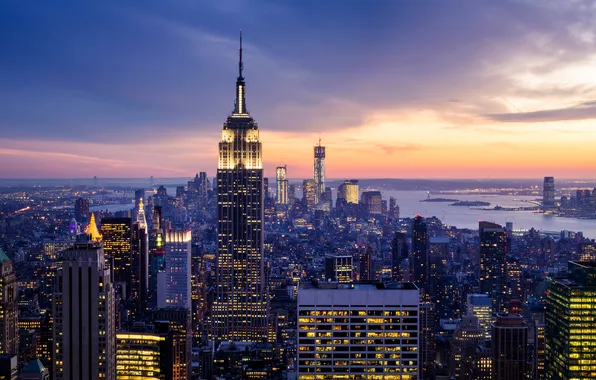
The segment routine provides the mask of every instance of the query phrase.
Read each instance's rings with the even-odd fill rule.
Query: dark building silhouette
[[[531,372],[528,361],[528,328],[520,314],[512,314],[498,313],[496,321],[492,326],[492,346],[493,380],[526,380]]]
[[[487,294],[493,299],[493,312],[499,312],[506,311],[507,297],[507,257],[510,251],[510,242],[506,229],[500,225],[488,222],[479,222],[480,248],[480,289],[482,293]]]
[[[75,220],[79,223],[85,223],[89,221],[90,213],[90,204],[89,199],[83,198],[78,198],[75,202]]]
[[[373,263],[373,259],[372,257],[374,253],[374,249],[371,247],[367,247],[365,251],[360,254],[360,280],[375,280],[375,275]]]
[[[543,206],[546,208],[551,208],[555,206],[555,184],[554,177],[544,177],[543,190]]]
[[[392,241],[392,281],[401,281],[402,279],[400,275],[401,271],[401,267],[402,261],[408,258],[409,252],[407,237],[405,233],[401,232],[396,232],[393,240]]]
[[[423,217],[419,215],[417,215],[414,220],[412,230],[412,249],[413,271],[413,282],[420,288],[424,288],[427,294],[429,289],[430,271],[429,239],[426,222]]]

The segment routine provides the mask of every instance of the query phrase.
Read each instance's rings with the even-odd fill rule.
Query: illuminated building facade
[[[419,322],[418,289],[411,283],[396,284],[395,288],[386,287],[381,284],[353,284],[321,283],[317,286],[309,285],[301,285],[298,295],[298,380],[333,379],[397,379],[404,380],[419,379],[418,372],[419,367],[418,338]]]
[[[277,186],[276,199],[277,204],[287,205],[289,202],[289,185],[287,177],[287,166],[279,166],[276,170],[276,182]]]
[[[52,314],[54,318],[53,341],[53,380],[69,379],[115,380],[115,311],[114,292],[109,268],[105,266],[104,250],[98,242],[76,242],[74,247],[63,252],[57,275],[57,287],[54,299]]]
[[[332,281],[342,283],[347,283],[352,282],[353,278],[353,257],[350,255],[332,255],[334,254],[325,256],[325,279],[328,281]]]
[[[78,198],[75,202],[75,220],[79,223],[85,223],[89,221],[90,213],[90,204],[89,199],[83,198]]]
[[[543,208],[551,208],[555,206],[555,182],[554,177],[544,177],[543,188]]]
[[[302,188],[303,194],[303,205],[309,210],[314,208],[316,204],[316,182],[311,179],[306,179],[308,180],[303,180],[303,184]]]
[[[492,311],[493,305],[491,297],[485,294],[467,294],[467,314],[475,317],[478,319],[479,325],[486,339],[491,339],[491,325],[493,321]]]
[[[568,277],[551,279],[547,295],[546,320],[546,380],[564,380],[596,378],[596,333],[595,329],[596,311],[596,263],[590,262],[569,262]]]
[[[364,191],[361,196],[361,202],[365,215],[382,215],[383,213],[382,199],[382,195],[380,191]]]
[[[338,199],[345,199],[346,203],[353,204],[359,204],[359,184],[358,180],[346,180],[338,186],[338,196],[337,194]]]
[[[0,354],[18,354],[19,348],[18,306],[18,291],[16,277],[12,261],[0,247]]]
[[[158,307],[163,308],[170,307],[185,308],[190,310],[191,306],[191,231],[177,231],[172,230],[166,231],[165,238],[165,288],[158,289]]]
[[[322,196],[325,191],[325,147],[321,145],[321,141],[319,138],[319,144],[314,147],[314,158],[313,177],[315,184],[315,203],[317,204],[322,201]]]
[[[131,218],[103,218],[101,221],[101,229],[104,251],[106,258],[113,264],[114,282],[126,282],[128,290],[132,288],[131,266],[132,266],[132,250],[131,246],[132,240],[132,222]]]
[[[507,230],[500,225],[493,223],[481,221],[479,224],[480,246],[480,289],[482,293],[487,294],[492,298],[493,304],[493,312],[502,312],[506,310],[507,297],[507,264],[506,260],[510,250],[510,239],[509,241]]]
[[[531,373],[528,361],[528,328],[520,314],[514,314],[498,313],[496,321],[492,326],[492,362],[493,380],[526,380]]]
[[[236,84],[236,99],[234,111],[225,122],[219,147],[219,162],[217,174],[218,232],[218,248],[215,298],[212,307],[214,341],[247,341],[258,342],[267,340],[267,318],[268,308],[265,285],[263,248],[264,184],[261,150],[258,126],[246,108],[246,89],[243,75],[242,44],[241,39],[239,73]]]
[[[484,338],[484,333],[480,327],[478,322],[478,318],[472,315],[462,316],[460,324],[456,330],[451,344],[449,358],[449,367],[450,375],[458,379],[471,379],[471,374],[476,355],[476,350],[479,344]]]
[[[429,290],[430,272],[430,248],[429,239],[426,222],[422,216],[417,215],[413,221],[412,234],[412,249],[413,271],[413,281],[419,288],[424,289],[427,294]]]

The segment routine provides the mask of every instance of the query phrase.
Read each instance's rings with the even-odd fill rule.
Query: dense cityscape
[[[144,186],[104,185],[100,177],[85,185],[5,185],[0,191],[0,380],[122,379],[324,379],[551,380],[596,378],[596,242],[580,230],[522,229],[507,221],[509,211],[530,213],[542,218],[572,218],[582,222],[596,218],[596,189],[568,184],[558,189],[554,177],[546,176],[539,186],[430,189],[420,203],[444,203],[447,209],[478,208],[490,216],[472,228],[446,224],[440,215],[411,215],[400,212],[400,200],[355,179],[326,179],[326,157],[333,154],[320,139],[312,145],[312,178],[294,179],[291,165],[279,165],[274,173],[264,173],[259,125],[248,111],[241,34],[234,108],[223,124],[216,176],[205,167],[184,185],[170,186],[152,178]],[[528,197],[521,206],[505,207],[474,198],[481,193]],[[470,200],[462,200],[453,194],[472,194]]]

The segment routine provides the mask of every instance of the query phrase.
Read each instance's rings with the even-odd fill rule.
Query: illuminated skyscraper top
[[[317,203],[321,202],[321,197],[325,190],[325,147],[321,145],[321,139],[319,139],[319,145],[314,147],[314,170],[315,192],[315,202]]]
[[[267,302],[266,298],[263,253],[263,186],[264,182],[258,126],[246,109],[245,81],[243,76],[242,47],[242,35],[240,45],[239,75],[236,84],[236,102],[234,110],[224,124],[221,141],[219,145],[219,161],[217,173],[218,235],[217,273],[215,299],[212,307],[213,339],[217,341],[236,341],[263,342],[267,336]]]
[[[147,224],[145,215],[145,211],[144,204],[142,199],[140,199],[140,200],[137,213],[137,221],[140,229],[144,229],[147,233]]]

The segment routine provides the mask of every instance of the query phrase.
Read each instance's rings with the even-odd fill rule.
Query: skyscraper
[[[506,271],[506,259],[509,252],[509,243],[508,234],[505,228],[500,225],[493,223],[481,221],[479,224],[480,246],[480,289],[482,293],[487,294],[492,298],[493,304],[493,312],[501,312],[505,311],[507,294],[506,284],[507,280]]]
[[[485,339],[490,339],[491,335],[491,325],[493,321],[492,310],[492,298],[486,294],[467,294],[467,315],[476,317]]]
[[[348,203],[354,204],[358,204],[359,200],[359,187],[358,180],[346,180],[338,186],[338,196],[337,194],[338,199],[344,199]]]
[[[555,206],[555,184],[554,177],[544,177],[543,190],[543,207],[548,208]]]
[[[62,253],[62,261],[58,266],[57,284],[52,313],[54,318],[53,341],[54,347],[53,354],[54,372],[53,379],[58,380],[66,379],[115,380],[115,326],[114,293],[110,271],[105,265],[104,251],[100,243],[80,241]]]
[[[289,186],[287,178],[287,168],[285,165],[277,167],[276,172],[276,181],[277,186],[276,199],[277,204],[281,204],[285,205],[289,203],[289,196],[288,192],[289,190]]]
[[[101,230],[104,247],[104,251],[105,255],[112,264],[114,276],[113,281],[126,283],[127,290],[132,288],[131,267],[133,258],[131,246],[132,242],[132,222],[131,218],[103,218],[101,221]]]
[[[318,145],[314,147],[314,166],[313,170],[314,174],[313,178],[315,183],[315,203],[319,203],[322,199],[322,195],[325,191],[325,147],[321,145],[321,140],[319,139]]]
[[[518,314],[512,314],[498,313],[496,321],[492,326],[492,338],[493,380],[526,380],[530,372],[527,347],[528,343],[528,328],[523,320],[522,316]]]
[[[90,211],[90,204],[88,199],[84,198],[78,198],[75,202],[75,220],[79,223],[85,223],[89,221]]]
[[[392,241],[392,281],[401,281],[402,279],[400,275],[401,271],[402,261],[407,259],[409,254],[408,245],[407,241],[406,234],[402,232],[396,232],[393,240]]]
[[[383,213],[382,200],[382,195],[380,191],[363,191],[361,198],[361,202],[363,209],[365,215],[380,215]]]
[[[149,257],[148,253],[149,249],[148,228],[147,222],[145,216],[145,210],[143,200],[141,197],[138,207],[136,221],[133,225],[132,232],[132,258],[131,275],[132,279],[131,298],[134,303],[133,312],[133,317],[136,318],[146,311],[149,285]]]
[[[353,257],[350,255],[330,254],[325,257],[325,280],[342,283],[350,283],[353,279]]]
[[[303,180],[303,188],[302,186],[303,194],[303,202],[304,206],[309,210],[313,209],[317,203],[316,192],[316,182],[311,179]]]
[[[158,292],[158,307],[162,308],[171,307],[175,307],[191,309],[191,231],[174,231],[170,230],[165,233],[165,288]]]
[[[423,288],[427,294],[429,290],[430,270],[429,240],[426,222],[422,216],[416,215],[413,223],[412,232],[412,248],[413,270],[413,281],[419,288]]]
[[[564,380],[593,378],[596,371],[595,350],[596,334],[594,329],[596,317],[596,263],[590,262],[569,262],[568,275],[564,278],[551,278],[547,296],[546,319],[546,380]]]
[[[320,378],[389,379],[413,380],[420,379],[417,375],[419,368],[419,322],[418,289],[411,283],[396,284],[392,287],[379,284],[356,284],[320,283],[316,286],[301,285],[298,295],[298,379],[303,380]]]
[[[216,287],[216,293],[212,309],[214,339],[218,341],[265,341],[267,337],[267,317],[268,311],[265,288],[263,245],[263,227],[264,205],[263,189],[264,183],[258,125],[246,109],[245,83],[243,75],[242,48],[242,38],[240,38],[240,47],[239,74],[236,84],[236,100],[234,110],[224,124],[221,141],[219,145],[219,161],[217,174],[218,226],[218,245]]]
[[[18,309],[17,284],[16,277],[12,262],[3,250],[0,247],[0,354],[18,354],[19,337],[18,316]]]
[[[364,252],[360,253],[360,280],[374,280],[375,276],[373,259],[374,249],[369,246]]]

